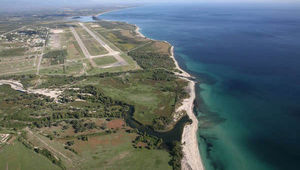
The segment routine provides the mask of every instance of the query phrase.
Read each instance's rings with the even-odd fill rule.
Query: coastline
[[[200,154],[199,150],[197,137],[198,125],[198,120],[195,115],[193,111],[194,105],[194,101],[196,96],[195,87],[195,82],[187,78],[192,78],[192,76],[188,73],[179,67],[178,63],[174,56],[174,46],[172,46],[171,49],[171,56],[170,56],[173,60],[176,66],[176,69],[180,70],[183,73],[177,73],[177,75],[180,75],[182,79],[184,79],[188,81],[189,82],[188,87],[188,89],[190,97],[183,100],[182,105],[177,110],[177,111],[184,110],[188,113],[187,114],[192,121],[192,124],[185,125],[182,135],[181,144],[182,142],[182,147],[183,157],[181,161],[182,170],[204,170],[204,168]]]
[[[148,38],[144,36],[140,31],[140,27],[139,27],[136,25],[135,24],[136,29],[135,30],[136,34],[140,37],[147,39]]]
[[[182,111],[184,110],[192,121],[192,124],[185,125],[182,135],[181,144],[182,142],[182,147],[183,157],[181,161],[181,169],[184,170],[204,170],[203,162],[202,161],[198,145],[197,133],[198,129],[198,120],[195,115],[193,110],[194,108],[194,102],[196,95],[195,87],[195,83],[194,81],[189,79],[189,78],[193,78],[191,75],[182,69],[180,67],[174,55],[174,46],[172,46],[169,42],[165,41],[166,43],[170,44],[171,48],[170,51],[171,55],[169,56],[173,59],[175,66],[175,68],[181,72],[182,73],[175,72],[175,74],[179,76],[183,79],[189,82],[187,88],[189,92],[190,97],[183,100],[182,105],[178,108],[177,108],[176,112]],[[142,34],[139,27],[136,25],[136,34],[141,37],[148,39],[150,39]]]
[[[182,69],[180,67],[174,55],[174,46],[172,46],[169,42],[165,41],[166,42],[171,45],[170,53],[171,53],[170,57],[174,60],[175,68],[181,72],[182,73],[174,72],[174,73],[179,76],[183,79],[189,82],[187,88],[190,97],[183,100],[182,105],[175,111],[185,110],[187,114],[192,121],[192,124],[185,125],[184,129],[183,130],[181,142],[182,143],[182,147],[183,157],[181,161],[181,169],[184,170],[204,170],[204,168],[199,149],[198,144],[197,134],[198,128],[198,120],[195,115],[193,110],[194,108],[194,102],[196,95],[195,86],[195,82],[189,79],[189,78],[193,78],[191,75]],[[140,28],[136,25],[133,25],[136,27],[135,31],[137,35],[138,36],[147,39],[155,40],[150,38],[149,38],[144,35],[140,32]],[[105,12],[105,13],[112,12],[114,11],[107,11],[109,12]],[[99,16],[103,14],[98,15]]]

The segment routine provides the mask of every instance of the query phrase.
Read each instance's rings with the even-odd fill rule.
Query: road
[[[36,75],[39,75],[40,67],[44,53],[44,49],[45,49],[48,37],[49,33],[47,31],[46,39],[44,45],[43,45],[41,54],[39,58],[37,66],[37,70]]]
[[[79,36],[76,31],[73,27],[70,27],[70,29],[79,45],[82,50],[83,53],[86,58],[91,58],[91,56],[89,52]]]
[[[18,28],[10,31],[2,34],[3,35],[4,35],[17,31],[21,29],[23,29],[27,26],[23,26],[23,27]]]
[[[27,127],[26,130],[33,136],[46,146],[49,150],[57,154],[62,156],[63,157],[67,160],[73,165],[72,163],[74,162],[68,157],[62,153],[58,151],[55,149],[42,139],[36,135]]]
[[[115,58],[118,62],[119,63],[116,63],[105,66],[106,68],[110,67],[114,67],[118,66],[127,65],[128,63],[120,56],[120,52],[118,51],[113,50],[110,46],[105,43],[104,41],[88,28],[82,23],[79,23],[79,25],[83,27],[92,37],[108,51],[108,54],[104,55],[100,55],[97,57],[110,56],[114,56]],[[93,58],[95,58],[94,56]]]
[[[97,64],[93,61],[91,56],[89,52],[86,47],[82,41],[80,37],[74,28],[75,27],[70,27],[70,29],[75,38],[79,45],[84,55],[88,60],[89,58],[89,61],[92,66],[93,67],[97,67]]]

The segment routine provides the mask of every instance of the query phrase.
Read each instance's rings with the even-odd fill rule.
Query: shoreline
[[[176,73],[176,74],[181,76],[181,78],[186,80],[189,82],[188,87],[190,97],[183,100],[182,104],[183,105],[178,108],[178,110],[184,110],[188,113],[187,114],[192,121],[192,124],[185,125],[182,135],[181,144],[182,142],[182,147],[183,157],[181,161],[181,169],[184,170],[204,170],[203,162],[202,161],[198,144],[197,134],[198,128],[198,120],[195,115],[193,110],[194,108],[194,102],[196,95],[195,86],[195,82],[187,78],[192,78],[192,76],[188,73],[179,67],[179,65],[177,61],[174,56],[174,46],[172,46],[171,49],[171,56],[170,56],[173,60],[177,69],[181,71],[183,73]]]
[[[140,26],[139,28],[136,24],[135,26],[136,27],[135,31],[138,36],[142,38],[149,39],[143,35],[140,31]]]
[[[183,157],[181,161],[181,169],[184,170],[204,170],[203,162],[202,161],[198,144],[197,134],[198,128],[198,120],[195,115],[193,110],[194,108],[194,101],[196,97],[195,84],[196,83],[188,78],[193,78],[191,75],[182,69],[180,67],[174,55],[174,46],[172,46],[169,42],[165,41],[166,43],[170,44],[171,48],[170,51],[171,55],[169,56],[173,59],[175,66],[175,68],[180,71],[181,71],[181,73],[175,72],[174,73],[179,76],[183,79],[188,81],[189,82],[187,87],[189,92],[190,97],[185,99],[182,101],[182,105],[177,109],[177,111],[184,110],[188,113],[187,114],[192,121],[192,124],[185,125],[184,129],[183,130],[181,142],[182,143],[182,147]],[[135,31],[137,35],[138,36],[146,39],[155,40],[150,38],[149,38],[144,35],[139,31],[142,29],[135,24],[133,25],[136,27]],[[105,13],[112,12],[114,11],[109,11]]]
[[[175,111],[178,112],[184,110],[188,113],[187,114],[192,121],[192,124],[185,125],[182,135],[181,144],[182,142],[182,147],[183,157],[181,161],[181,169],[184,170],[204,170],[203,162],[202,161],[198,144],[197,134],[198,130],[198,120],[195,115],[193,110],[194,108],[194,101],[196,97],[196,93],[195,88],[196,83],[188,78],[195,78],[181,68],[180,67],[174,55],[174,46],[172,46],[169,42],[165,41],[167,43],[171,46],[170,53],[171,53],[170,57],[174,60],[175,68],[178,70],[182,72],[180,73],[174,72],[175,74],[179,76],[183,79],[189,82],[187,87],[189,92],[190,97],[183,100],[181,106]],[[140,32],[140,28],[136,25],[136,34],[144,38],[154,40],[145,36]]]
[[[198,128],[198,120],[195,115],[193,110],[194,108],[194,101],[196,97],[195,85],[196,83],[188,78],[193,78],[191,75],[182,69],[180,67],[174,55],[174,46],[172,46],[169,42],[165,41],[166,43],[170,44],[171,48],[170,51],[171,55],[169,56],[173,59],[175,66],[175,68],[180,71],[182,72],[180,73],[174,72],[175,74],[179,76],[183,79],[188,81],[189,82],[188,87],[187,85],[190,97],[183,100],[181,106],[175,111],[177,112],[181,110],[186,110],[187,114],[192,121],[192,124],[185,125],[184,129],[183,130],[181,142],[182,143],[182,147],[183,157],[181,161],[181,169],[184,170],[204,170],[203,162],[202,161],[198,144],[197,134]],[[136,25],[136,34],[141,37],[148,39],[150,39],[142,34],[139,27]]]

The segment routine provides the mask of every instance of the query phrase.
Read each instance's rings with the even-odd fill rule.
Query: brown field
[[[112,120],[107,123],[107,127],[111,129],[120,129],[125,126],[125,124],[124,120],[119,119],[116,119]]]

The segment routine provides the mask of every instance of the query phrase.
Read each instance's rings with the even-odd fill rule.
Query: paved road
[[[90,58],[92,58],[89,52],[84,44],[76,31],[73,27],[70,27],[70,29],[79,45],[84,55],[88,60],[89,58],[89,61],[92,66],[93,67],[97,67],[96,63]]]
[[[91,56],[89,52],[79,36],[76,31],[73,27],[70,27],[70,29],[79,45],[83,52],[86,58],[90,58]]]
[[[118,62],[118,64],[112,64],[111,67],[125,65],[129,64],[120,56],[120,52],[114,50],[108,45],[99,37],[93,32],[82,23],[79,23],[79,25],[83,27],[94,39],[106,49],[109,53],[105,55],[110,56],[114,56]],[[104,55],[100,55],[101,58]]]

